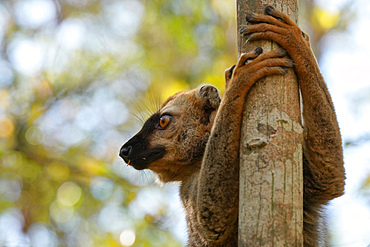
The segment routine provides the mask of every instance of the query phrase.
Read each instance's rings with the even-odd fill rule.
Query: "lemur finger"
[[[293,61],[290,59],[286,57],[281,58],[277,57],[272,57],[274,58],[269,58],[259,61],[253,61],[253,65],[251,62],[251,69],[253,70],[257,70],[261,68],[268,67],[282,67],[289,68],[293,67]]]
[[[277,75],[283,75],[287,73],[288,71],[288,69],[283,67],[265,67],[258,69],[253,75],[251,79],[252,81],[256,81],[260,79],[268,76]]]
[[[236,66],[238,67],[242,67],[243,66],[263,53],[263,49],[261,47],[257,47],[254,51],[247,53],[243,53],[240,57],[238,62]]]
[[[283,21],[279,20],[272,16],[260,14],[254,13],[248,13],[245,18],[246,18],[246,21],[252,24],[261,23],[267,23],[282,27],[289,27]]]
[[[255,64],[261,63],[264,60],[275,58],[282,58],[286,56],[287,54],[286,50],[280,47],[276,49],[262,54],[252,61],[251,61],[249,65],[252,66]],[[291,67],[293,66],[289,64],[285,67]],[[276,66],[280,66],[278,65],[273,65]],[[288,58],[283,58],[286,59]],[[289,58],[288,60],[290,60]]]
[[[278,57],[283,57],[287,56],[287,52],[284,48],[280,47],[278,48],[273,50],[266,53],[265,52],[266,56],[267,57],[271,57],[269,58]]]
[[[263,23],[259,24],[251,25],[246,26],[241,29],[240,30],[240,34],[244,34],[243,35],[247,41],[253,33],[264,32],[270,31],[279,34],[285,34],[283,33],[287,30],[285,29],[274,25]]]
[[[264,31],[266,32],[261,32],[251,33],[248,37],[248,41],[261,40],[270,40],[275,42],[280,45],[284,48],[289,50],[290,47],[289,46],[288,41],[285,36],[271,31]]]
[[[267,6],[265,9],[265,13],[268,15],[273,17],[280,21],[285,23],[289,25],[296,25],[287,15],[281,12],[276,10],[271,6]]]

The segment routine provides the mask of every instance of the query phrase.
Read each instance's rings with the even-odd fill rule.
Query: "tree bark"
[[[303,228],[303,185],[302,152],[303,131],[301,120],[299,89],[296,77],[292,69],[284,76],[273,76],[260,80],[251,89],[246,99],[243,116],[240,156],[239,234],[239,246],[303,246],[302,232]],[[264,13],[264,8],[269,5],[289,15],[291,19],[297,22],[298,14],[298,7],[297,0],[237,0],[237,17],[238,31],[242,25],[247,25],[245,18],[246,14],[251,12]],[[265,52],[278,48],[276,44],[269,41],[261,41],[250,43],[245,43],[245,39],[239,34],[238,41],[238,53],[247,52],[252,50],[259,46],[263,48]]]

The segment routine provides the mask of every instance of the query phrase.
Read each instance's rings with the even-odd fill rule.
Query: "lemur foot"
[[[249,13],[246,16],[246,20],[249,25],[241,27],[240,32],[245,38],[247,41],[260,40],[271,40],[277,43],[287,50],[290,55],[295,62],[295,56],[294,52],[300,51],[299,47],[304,46],[309,47],[309,38],[287,15],[276,10],[271,6],[267,6],[265,9],[265,14]]]
[[[262,47],[257,47],[254,51],[247,53],[242,54],[239,59],[237,64],[231,67],[225,71],[226,89],[230,87],[230,84],[236,83],[237,84],[246,84],[247,91],[257,80],[267,76],[274,75],[281,75],[286,73],[288,68],[293,67],[293,63],[292,60],[286,57],[287,53],[284,49],[280,48],[264,53]],[[236,85],[236,87],[240,89],[245,88],[241,85]]]

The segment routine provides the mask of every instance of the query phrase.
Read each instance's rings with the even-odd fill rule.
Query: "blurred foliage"
[[[354,12],[350,9],[354,1],[352,0],[345,1],[340,8],[333,11],[316,4],[314,0],[299,1],[300,7],[299,12],[300,25],[305,32],[309,34],[310,39],[311,47],[318,61],[320,60],[322,53],[322,49],[328,44],[325,42],[327,37],[334,32],[341,32],[346,31],[348,25],[354,17]]]
[[[173,200],[176,189],[170,186],[160,189],[152,185],[154,176],[145,172],[140,180],[133,169],[127,168],[117,156],[120,146],[140,128],[142,120],[158,107],[159,102],[178,91],[194,87],[200,82],[209,82],[223,89],[223,70],[236,62],[235,2],[230,0],[185,1],[179,0],[16,0],[0,1],[0,217],[0,246],[182,246],[175,227],[179,219],[168,200]],[[313,40],[314,48],[327,32],[340,26],[341,13],[330,13],[320,9],[311,1],[304,9],[315,21],[310,31],[321,35]]]

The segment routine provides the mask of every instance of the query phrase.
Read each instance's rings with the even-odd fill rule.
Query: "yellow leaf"
[[[91,158],[81,158],[81,161],[79,162],[79,166],[82,171],[84,171],[84,174],[87,175],[105,175],[108,169],[105,165],[104,162]]]
[[[321,28],[328,30],[334,27],[339,21],[340,17],[340,13],[338,12],[332,12],[316,7],[315,10],[315,15]]]
[[[0,138],[6,138],[12,135],[14,131],[14,125],[12,121],[8,118],[6,117],[2,117],[4,118],[0,119]]]
[[[1,89],[3,90],[0,90],[0,107],[4,109],[7,109],[9,106],[10,101],[10,97],[9,90],[5,89]]]
[[[168,82],[159,84],[158,82],[154,85],[152,86],[158,89],[156,91],[160,92],[161,101],[162,103],[169,97],[181,91],[184,91],[189,90],[189,85],[185,82],[173,80],[173,81]]]
[[[52,163],[48,165],[46,169],[47,173],[51,176],[53,180],[64,180],[69,176],[70,172],[69,168],[67,165],[60,163]]]

